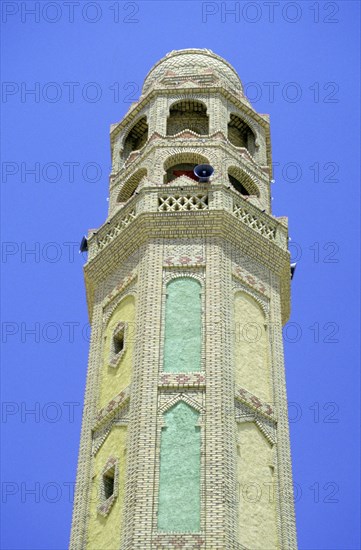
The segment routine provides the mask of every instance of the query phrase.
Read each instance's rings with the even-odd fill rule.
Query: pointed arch
[[[239,488],[241,498],[238,499],[238,520],[241,543],[247,548],[254,548],[254,533],[258,532],[259,540],[263,541],[262,547],[271,550],[276,550],[279,546],[277,527],[277,518],[275,496],[275,487],[273,449],[273,444],[265,435],[256,422],[241,422],[236,424],[237,450],[237,484]],[[250,479],[249,472],[253,472]]]
[[[169,409],[176,405],[178,402],[182,401],[186,403],[191,407],[201,414],[205,412],[203,407],[193,399],[186,394],[180,393],[175,396],[174,396],[165,403],[160,407],[159,412],[162,414],[166,413]]]
[[[164,426],[161,437],[158,512],[158,530],[165,532],[200,532],[200,475],[201,453],[201,436],[198,424],[199,412],[183,401],[179,401],[164,413]]]
[[[270,369],[268,331],[265,313],[261,306],[250,294],[243,291],[237,291],[234,300],[234,357],[235,381],[236,387],[241,386],[261,399],[267,402],[272,402],[270,378]]]

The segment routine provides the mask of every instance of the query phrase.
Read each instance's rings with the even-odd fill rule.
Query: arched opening
[[[127,201],[135,192],[139,184],[143,178],[147,176],[147,169],[142,168],[138,170],[124,183],[122,188],[119,193],[117,200],[118,203],[122,203]]]
[[[182,154],[174,155],[168,158],[164,164],[165,174],[164,179],[164,183],[167,184],[171,182],[180,176],[185,175],[194,180],[198,182],[198,178],[194,174],[194,168],[199,164],[209,164],[209,160],[205,157],[201,155],[193,153],[184,153]]]
[[[238,167],[234,166],[228,167],[228,179],[234,189],[242,195],[245,196],[254,195],[258,197],[260,196],[259,190],[257,186],[249,175]]]
[[[244,120],[237,115],[231,114],[230,117],[230,121],[228,124],[228,139],[234,146],[246,148],[252,156],[255,151],[255,136],[252,130]]]
[[[144,116],[135,124],[129,132],[124,142],[123,159],[126,160],[132,151],[141,149],[145,144],[148,138],[148,126],[146,117]]]
[[[206,106],[201,102],[193,100],[184,100],[176,103],[171,106],[167,122],[167,135],[170,136],[174,135],[186,129],[190,130],[200,135],[208,135],[209,131],[209,119]]]

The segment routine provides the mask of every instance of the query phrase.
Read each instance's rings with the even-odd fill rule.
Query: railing
[[[159,195],[158,200],[158,211],[163,212],[176,212],[183,211],[206,210],[208,209],[208,195],[203,193],[174,193],[168,194]]]
[[[129,203],[118,211],[112,218],[97,231],[90,235],[88,241],[89,252],[88,260],[92,259],[99,251],[103,249],[131,224],[136,217],[148,213],[179,213],[193,211],[225,211],[231,214],[238,220],[270,241],[274,242],[283,249],[287,250],[288,238],[287,227],[282,223],[262,213],[257,207],[241,198],[233,191],[221,186],[208,186],[206,190],[193,185],[182,188],[174,186],[160,187],[144,187],[140,190],[138,195],[133,196]]]
[[[268,239],[274,241],[276,238],[276,224],[272,224],[267,223],[261,219],[261,217],[254,214],[250,212],[250,209],[234,200],[233,205],[232,212],[234,216],[247,225]]]
[[[101,250],[123,231],[136,217],[136,211],[134,206],[132,209],[123,214],[123,216],[116,220],[116,222],[111,225],[107,231],[107,226],[103,226],[100,230],[93,235],[89,243],[89,251],[88,260],[94,257],[97,252]]]

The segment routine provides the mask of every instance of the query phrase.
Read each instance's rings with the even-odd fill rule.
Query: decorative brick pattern
[[[93,430],[93,443],[92,452],[93,456],[95,456],[107,438],[111,431],[113,425],[128,424],[129,418],[129,401],[127,401],[115,412],[113,417],[112,415],[109,420],[101,423],[99,428]]]
[[[235,417],[237,423],[248,422],[254,422],[272,446],[276,445],[277,439],[277,422],[273,419],[267,417],[250,406],[244,402],[241,402],[236,399],[235,406]]]
[[[273,419],[274,417],[274,411],[271,405],[267,403],[263,403],[258,397],[252,394],[243,388],[238,388],[236,392],[236,398],[242,401],[261,414]]]
[[[172,265],[175,261],[177,264],[180,263],[180,258],[184,257],[188,257],[192,259],[192,262],[196,261],[199,262],[205,262],[205,247],[202,239],[192,239],[192,242],[188,239],[173,239],[173,243],[165,243],[164,250],[164,255],[165,261],[163,262],[167,265]],[[189,265],[188,261],[186,265]]]
[[[176,257],[172,256],[169,256],[164,259],[164,264],[169,267],[170,266],[177,266],[181,267],[186,266],[204,266],[205,264],[205,259],[201,256],[192,256],[185,255],[185,256]]]
[[[193,550],[198,549],[205,548],[205,540],[202,535],[192,534],[159,534],[154,536],[153,540],[154,548],[158,550],[164,549],[169,550],[174,550],[178,549],[185,550]]]
[[[110,401],[106,406],[99,410],[95,419],[95,423],[94,428],[98,426],[114,413],[117,409],[124,405],[129,398],[130,392],[130,388],[126,388],[125,390],[121,392]]]
[[[206,377],[204,372],[199,372],[195,373],[179,373],[181,374],[163,373],[161,374],[159,380],[159,386],[171,388],[175,387],[200,388],[205,387],[206,381]]]
[[[201,413],[204,413],[204,404],[199,402],[198,395],[193,392],[189,391],[190,392],[183,393],[173,392],[169,394],[164,394],[160,397],[158,413],[162,415],[169,409],[175,405],[180,401],[183,401],[196,410]]]
[[[122,293],[122,292],[136,277],[136,273],[132,272],[111,291],[106,297],[106,301],[107,303],[114,299],[117,296]]]
[[[234,265],[233,270],[233,274],[242,279],[245,283],[263,294],[268,294],[267,288],[263,282],[253,275],[252,275],[242,268],[240,266]]]

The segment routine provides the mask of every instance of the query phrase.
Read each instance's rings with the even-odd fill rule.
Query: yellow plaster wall
[[[102,370],[101,377],[101,384],[99,398],[99,408],[103,407],[115,396],[129,385],[131,381],[135,331],[134,329],[135,313],[135,298],[132,296],[127,296],[122,300],[113,313],[106,327],[103,344]],[[113,334],[115,328],[120,321],[127,323],[127,328],[125,336],[125,349],[120,361],[116,367],[109,366],[110,353]]]
[[[262,549],[273,550],[278,548],[276,513],[276,502],[274,492],[274,477],[272,469],[272,446],[253,422],[238,423],[238,447],[237,474],[239,502],[238,512],[240,541],[242,545],[251,550],[258,550]]]
[[[261,308],[253,298],[244,292],[238,292],[235,297],[234,318],[235,376],[235,381],[236,387],[243,387],[261,399],[267,402],[272,401],[270,386],[269,357],[269,350],[268,335],[265,326],[266,321],[265,316]]]
[[[124,426],[113,426],[111,432],[97,454],[94,460],[91,498],[90,509],[90,515],[87,540],[87,550],[119,550],[121,542],[122,520],[122,516],[124,496],[126,457],[125,453],[127,428]],[[111,456],[117,458],[119,471],[118,476],[118,495],[107,517],[98,514],[97,509],[99,502],[101,475],[104,467],[107,461]]]

